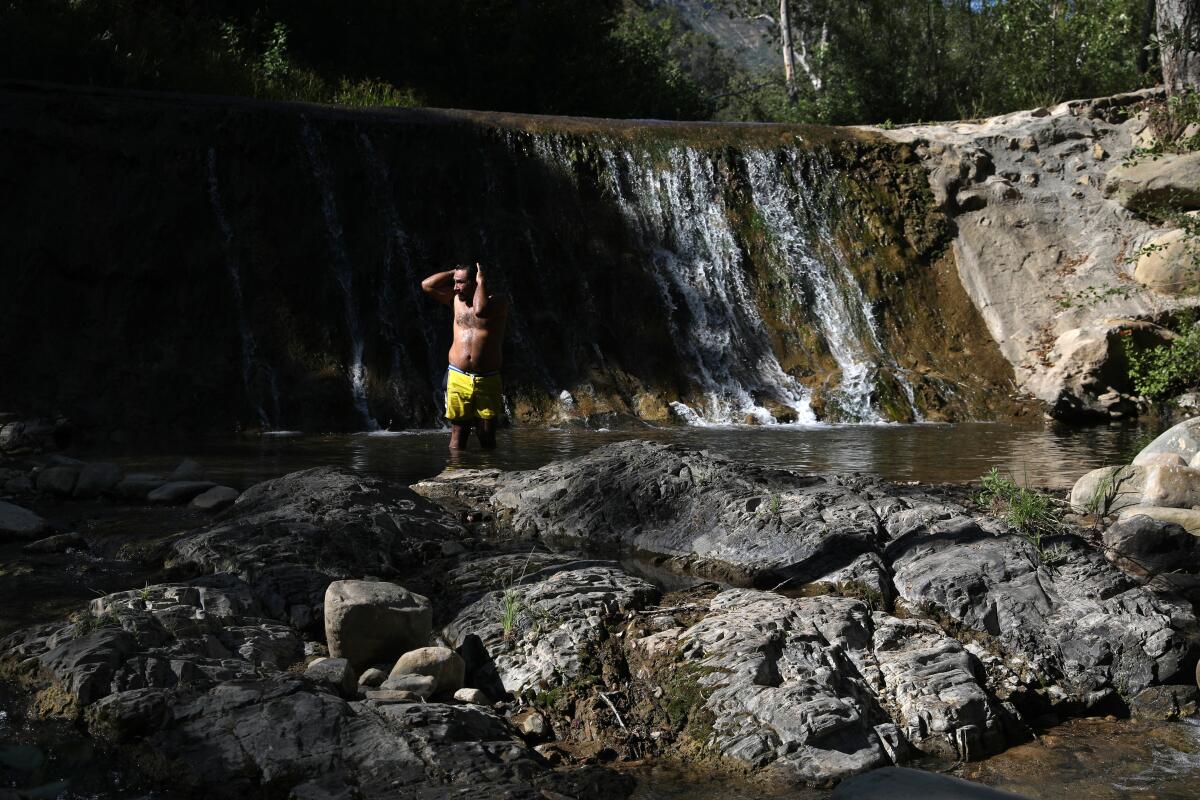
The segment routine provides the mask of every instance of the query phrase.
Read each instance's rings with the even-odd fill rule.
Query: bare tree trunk
[[[792,40],[788,0],[780,0],[780,7],[779,22],[781,30],[785,78],[789,103],[795,104],[797,97],[797,91],[795,85],[794,54]]]
[[[1157,33],[1161,57],[1164,83],[1169,96],[1187,90],[1200,90],[1200,0],[1157,0]]]

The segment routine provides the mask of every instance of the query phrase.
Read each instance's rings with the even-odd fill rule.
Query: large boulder
[[[0,538],[12,537],[17,538],[36,538],[47,529],[47,523],[39,515],[25,508],[6,502],[0,501]]]
[[[1141,158],[1132,163],[1119,165],[1109,172],[1103,187],[1104,194],[1127,208],[1137,211],[1153,211],[1164,207],[1183,210],[1200,208],[1200,152],[1178,154],[1168,153],[1155,158]]]
[[[1103,534],[1105,556],[1123,571],[1144,583],[1150,583],[1161,589],[1181,591],[1193,589],[1200,585],[1200,540],[1178,524],[1157,519],[1144,515],[1135,515],[1110,526]]]
[[[1160,293],[1170,295],[1180,295],[1193,293],[1200,289],[1200,246],[1181,229],[1174,229],[1153,239],[1137,259],[1134,274],[1135,281]]]
[[[1200,506],[1200,471],[1186,466],[1155,464],[1147,468],[1145,484],[1143,489],[1142,504],[1164,507],[1189,508]]]
[[[1157,453],[1174,453],[1180,455],[1185,461],[1189,461],[1200,452],[1200,417],[1194,417],[1175,425],[1160,435],[1140,451],[1133,461],[1134,465],[1143,463],[1147,457]]]
[[[432,608],[427,598],[393,583],[345,580],[330,582],[324,597],[324,616],[327,645],[331,656],[346,658],[357,670],[362,671],[375,664],[392,663],[407,651],[425,646],[429,641],[432,630]]]
[[[494,478],[495,490],[488,501],[500,527],[524,538],[539,539],[552,549],[614,555],[631,552],[668,557],[692,573],[740,584],[772,586],[786,579],[798,584],[813,581],[850,564],[862,553],[874,550],[880,533],[880,521],[869,500],[837,476],[805,475],[747,465],[680,447],[631,440],[601,447],[587,455],[527,472],[502,473]]]
[[[58,713],[85,707],[113,693],[134,688],[173,688],[184,684],[199,687],[254,677],[266,670],[285,670],[303,659],[302,638],[291,628],[265,618],[246,583],[225,574],[181,584],[161,584],[93,599],[87,610],[72,621],[23,630],[0,640],[0,657],[20,661],[36,658],[43,673],[59,687],[55,708],[42,710]]]
[[[517,800],[566,796],[586,800],[620,800],[630,794],[634,781],[602,768],[554,771],[521,740],[500,716],[476,706],[404,701],[399,697],[350,702],[328,691],[316,691],[299,675],[274,674],[210,687],[181,687],[172,693],[161,689],[126,689],[88,711],[89,731],[130,749],[152,763],[170,763],[172,787],[183,794],[233,800],[261,796],[266,788],[281,798],[388,798],[505,797]]]

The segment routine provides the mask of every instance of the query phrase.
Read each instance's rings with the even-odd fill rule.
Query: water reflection
[[[202,441],[190,447],[158,452],[129,452],[117,458],[128,470],[168,472],[184,457],[200,459],[213,478],[240,488],[294,470],[320,465],[337,465],[407,483],[437,474],[449,464],[463,468],[527,469],[582,454],[609,442],[638,438],[679,443],[755,463],[799,470],[871,474],[895,481],[956,482],[975,480],[994,465],[1023,482],[1058,489],[1069,487],[1082,473],[1100,466],[1127,462],[1147,440],[1161,430],[1161,425],[1124,425],[1078,429],[1055,425],[1021,426],[990,423],[964,423],[951,425],[860,425],[797,427],[659,428],[613,431],[506,429],[500,432],[496,451],[484,452],[473,446],[450,461],[445,431],[417,431],[347,435],[296,435]],[[95,457],[111,458],[112,452],[100,452]]]

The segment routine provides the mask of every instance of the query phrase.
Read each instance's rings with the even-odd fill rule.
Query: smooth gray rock
[[[694,574],[734,581],[772,585],[788,578],[799,583],[815,580],[852,562],[859,555],[874,549],[881,525],[868,500],[832,477],[809,476],[741,464],[674,446],[632,441],[603,446],[584,456],[531,471],[500,473],[489,502],[498,526],[525,538],[539,539],[552,549],[614,555],[634,551],[671,557]]]
[[[420,698],[425,699],[432,697],[437,691],[437,682],[435,677],[427,675],[409,674],[398,674],[394,673],[381,683],[379,689],[387,691],[402,691],[410,693]]]
[[[140,473],[133,473],[125,476],[114,488],[117,495],[127,500],[144,501],[151,492],[165,485],[166,481],[162,477]]]
[[[1186,466],[1155,464],[1147,466],[1146,480],[1143,491],[1142,504],[1162,507],[1191,508],[1200,506],[1200,471]]]
[[[1104,554],[1116,566],[1142,583],[1151,584],[1153,588],[1169,591],[1186,591],[1200,587],[1200,540],[1179,525],[1142,515],[1137,515],[1111,525],[1103,534]]]
[[[1119,164],[1108,175],[1104,185],[1105,195],[1129,209],[1137,211],[1145,211],[1164,206],[1180,210],[1200,208],[1200,153],[1188,153],[1178,154],[1168,153],[1155,158],[1142,158],[1131,164]]]
[[[359,677],[358,685],[361,687],[368,687],[372,688],[380,686],[387,678],[389,674],[385,671],[377,668],[369,668],[362,673]]]
[[[607,637],[603,622],[605,615],[641,609],[659,600],[661,591],[643,579],[628,575],[615,562],[567,561],[525,575],[507,589],[490,592],[460,612],[444,629],[448,639],[457,647],[463,647],[471,635],[479,636],[488,662],[473,664],[472,677],[476,679],[490,666],[498,673],[504,691],[519,693],[542,684],[560,685],[580,675],[582,651]],[[506,556],[476,561],[468,569],[494,573],[513,562]],[[512,626],[505,630],[506,610]],[[496,687],[477,685],[492,693]]]
[[[884,767],[863,774],[850,777],[840,783],[832,793],[832,800],[1029,800],[1023,796],[947,775],[900,767]]]
[[[459,702],[471,704],[487,706],[491,704],[492,700],[486,693],[479,689],[471,688],[462,688],[454,693],[453,699]]]
[[[51,466],[43,469],[37,473],[36,482],[36,487],[39,492],[50,493],[61,495],[70,495],[74,488],[81,468],[69,466]]]
[[[408,651],[422,647],[428,643],[432,632],[432,608],[428,599],[393,583],[348,580],[331,582],[325,592],[324,609],[326,641],[331,655],[345,657],[359,670],[377,663],[392,663]]]
[[[73,492],[74,496],[78,498],[92,498],[113,490],[123,477],[123,472],[118,465],[106,462],[87,463],[80,471]]]
[[[87,549],[87,542],[78,532],[70,532],[37,540],[26,545],[22,548],[24,552],[44,554],[63,552],[69,549]]]
[[[1200,511],[1192,509],[1175,508],[1138,504],[1122,509],[1117,520],[1123,522],[1138,516],[1146,516],[1164,522],[1176,524],[1182,527],[1194,536],[1200,536]]]
[[[404,675],[425,675],[433,678],[435,683],[434,692],[439,694],[446,693],[452,694],[463,687],[465,664],[461,656],[451,649],[444,647],[424,647],[408,651],[398,659],[391,671],[389,678]]]
[[[191,502],[189,506],[206,511],[220,511],[234,504],[240,493],[234,488],[223,486],[215,486],[197,495]]]
[[[0,536],[16,538],[36,538],[47,529],[47,523],[39,515],[25,508],[0,500]]]
[[[149,492],[146,499],[155,504],[173,505],[186,503],[202,493],[214,488],[216,484],[205,481],[170,481]]]
[[[1133,463],[1138,464],[1148,456],[1159,453],[1172,453],[1180,455],[1185,461],[1189,461],[1200,452],[1200,417],[1193,417],[1171,427],[1144,447],[1135,458]]]
[[[353,698],[357,696],[358,682],[358,677],[352,665],[345,658],[319,658],[310,663],[304,673],[305,677],[315,682],[332,687],[344,697]]]
[[[375,689],[366,691],[363,697],[367,700],[377,704],[384,704],[408,702],[423,702],[423,698],[411,691],[391,689]]]

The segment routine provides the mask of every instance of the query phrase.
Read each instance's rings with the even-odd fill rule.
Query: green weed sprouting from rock
[[[1122,466],[1111,469],[1107,475],[1097,483],[1091,494],[1084,503],[1085,510],[1090,514],[1101,517],[1107,510],[1109,505],[1117,495],[1118,486],[1126,479],[1125,471],[1127,467]]]
[[[1034,549],[1040,563],[1046,566],[1051,566],[1062,561],[1069,550],[1061,543],[1048,548],[1044,544],[1044,537],[1058,534],[1060,526],[1060,517],[1050,498],[1042,493],[1021,486],[1010,476],[1002,475],[998,468],[994,467],[981,478],[982,490],[975,496],[976,503],[980,508],[1000,516],[1020,533]]]
[[[524,607],[521,597],[512,587],[505,589],[501,598],[501,625],[504,638],[511,638]]]

